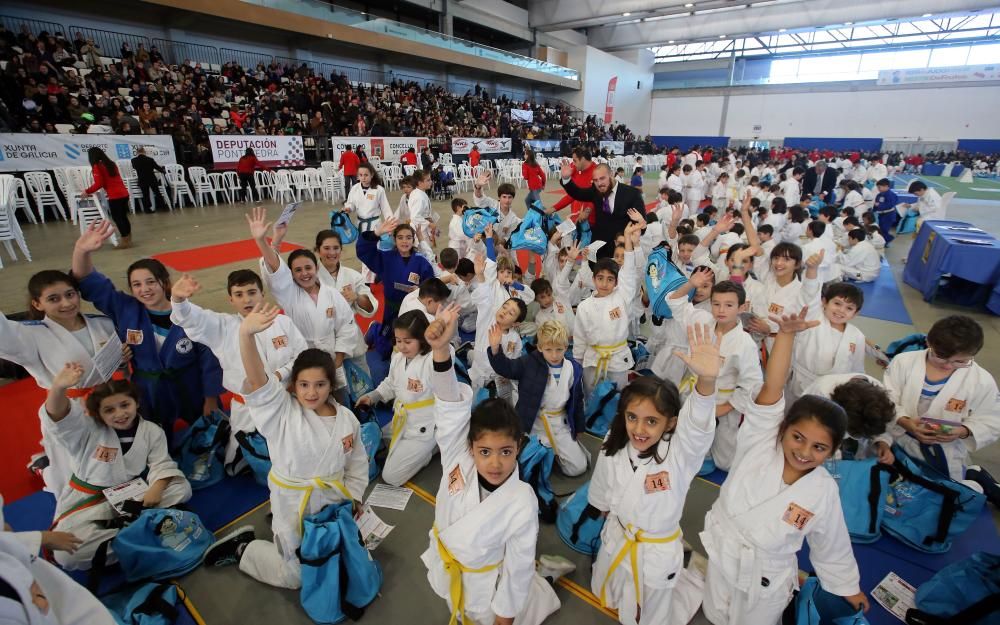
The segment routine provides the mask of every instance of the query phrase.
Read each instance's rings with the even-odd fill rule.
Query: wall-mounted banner
[[[209,135],[215,169],[235,169],[237,162],[245,153],[247,148],[252,148],[257,159],[264,165],[270,168],[305,166],[303,141],[301,136],[241,135]]]
[[[625,148],[625,141],[600,141],[599,146],[601,150],[607,149],[608,151],[620,156],[624,154]]]
[[[976,66],[966,66],[910,69],[896,70],[883,70],[878,73],[877,84],[882,85],[958,82],[973,82],[993,80],[1000,80],[1000,65],[978,65]]]
[[[162,165],[177,163],[172,138],[168,135],[126,135],[66,134],[39,134],[17,133],[13,134],[0,134],[0,171],[10,172],[48,170],[60,167],[89,166],[87,151],[92,147],[99,147],[113,160],[130,159],[135,156],[139,147],[145,147],[146,154]]]
[[[525,140],[524,143],[530,146],[533,150],[543,152],[556,152],[560,151],[560,140],[540,140],[532,139],[530,140]]]
[[[511,117],[511,121],[517,121],[523,123],[533,123],[533,110],[513,109],[510,110]]]
[[[614,110],[614,98],[618,77],[614,76],[609,80],[606,99],[606,105],[604,117],[604,123],[608,124],[612,123]]]
[[[425,147],[429,147],[429,142],[427,138],[419,137],[415,138],[405,137],[334,137],[333,142],[333,162],[339,162],[340,155],[350,147],[362,146],[369,157],[377,157],[383,161],[388,161],[394,163],[398,162],[401,156],[412,147],[418,156]]]
[[[474,138],[460,137],[452,139],[452,154],[461,155],[469,154],[473,146],[477,147],[478,151],[482,154],[507,153],[511,151],[511,138]]]

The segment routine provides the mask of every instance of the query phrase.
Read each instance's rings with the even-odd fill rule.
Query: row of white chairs
[[[0,240],[10,257],[16,262],[18,258],[14,248],[15,242],[27,260],[31,262],[31,255],[23,234],[15,215],[18,205],[18,181],[23,190],[23,182],[12,175],[0,175]],[[0,260],[0,270],[4,267],[1,259]]]

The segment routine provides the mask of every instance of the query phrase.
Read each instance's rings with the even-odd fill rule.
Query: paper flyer
[[[904,623],[907,611],[915,606],[915,598],[916,589],[911,585],[891,571],[872,591],[871,595],[876,602]]]

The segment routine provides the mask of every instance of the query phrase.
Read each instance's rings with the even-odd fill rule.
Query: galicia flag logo
[[[67,158],[75,160],[79,158],[81,154],[81,151],[78,144],[64,144],[64,152]]]

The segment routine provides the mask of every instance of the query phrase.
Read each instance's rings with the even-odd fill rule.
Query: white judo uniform
[[[191,340],[206,345],[218,359],[222,370],[222,382],[224,387],[235,395],[231,404],[229,419],[232,431],[226,448],[225,464],[229,471],[239,448],[236,432],[252,432],[256,429],[240,394],[246,377],[239,346],[239,328],[243,318],[237,313],[224,314],[202,308],[188,300],[179,303],[172,302],[171,321],[182,328]],[[292,320],[284,314],[278,314],[272,326],[254,335],[258,352],[263,360],[266,371],[277,373],[282,380],[288,381],[296,356],[307,348],[307,343]]]
[[[663,319],[660,326],[653,326],[652,335],[647,343],[647,348],[654,357],[650,368],[656,376],[672,382],[679,387],[683,379],[686,368],[685,362],[674,355],[675,351],[687,352],[688,347],[687,326],[676,319]],[[714,319],[711,313],[711,301],[707,299],[692,306],[694,307],[685,324],[714,324]]]
[[[118,533],[118,528],[106,528],[104,522],[114,518],[117,514],[105,498],[94,496],[104,489],[122,484],[142,475],[149,486],[161,479],[171,478],[158,507],[167,508],[187,501],[192,495],[191,486],[168,452],[166,436],[161,427],[137,417],[138,426],[130,449],[123,454],[118,434],[111,428],[85,414],[83,404],[78,400],[70,400],[70,413],[58,422],[53,421],[43,405],[39,410],[47,434],[57,439],[69,451],[76,463],[75,475],[57,501],[55,515],[54,530],[74,533],[83,542],[73,554],[63,551],[54,552],[55,561],[66,570],[87,570],[100,544]],[[117,562],[117,556],[109,549],[107,563]]]
[[[769,271],[760,281],[764,288],[765,298],[767,305],[767,313],[765,317],[773,335],[778,329],[778,325],[767,317],[771,315],[799,314],[802,306],[801,293],[802,283],[796,276],[787,284],[782,287]],[[768,351],[773,345],[773,336],[768,336],[765,341]]]
[[[905,416],[918,420],[923,417],[959,422],[971,431],[970,437],[942,444],[951,478],[957,480],[963,479],[969,453],[993,444],[1000,436],[1000,403],[997,396],[997,385],[994,378],[986,369],[975,363],[968,367],[955,370],[925,410],[920,409],[921,394],[926,374],[927,350],[902,353],[893,358],[884,375],[884,383],[896,407],[896,418]],[[898,433],[896,441],[907,453],[917,458],[923,457],[918,440],[904,433]]]
[[[116,332],[113,322],[105,316],[84,314],[85,327],[79,331],[71,332],[47,317],[40,320],[19,322],[8,320],[0,311],[0,358],[12,361],[25,368],[41,388],[48,389],[54,377],[69,362],[75,362],[83,366],[84,372],[80,383],[92,386],[105,381],[94,379],[94,356]],[[45,436],[45,431],[42,427],[42,445],[49,462],[42,474],[46,489],[58,498],[68,483],[76,468],[72,455],[55,440]]]
[[[679,524],[687,493],[710,447],[714,432],[715,398],[692,392],[680,412],[675,431],[669,439],[659,441],[656,454],[664,460],[658,463],[653,457],[641,458],[630,443],[610,457],[600,451],[587,496],[589,504],[608,515],[601,533],[601,544],[593,569],[591,588],[605,606],[617,609],[619,622],[628,625],[665,623],[669,613],[673,590],[683,566],[683,545]],[[637,617],[637,609],[641,609],[641,622]]]
[[[527,286],[522,290],[505,288],[497,279],[496,262],[487,259],[484,275],[485,281],[481,283],[475,281],[475,288],[471,294],[472,301],[476,306],[476,334],[471,366],[469,372],[473,389],[477,391],[484,386],[492,379],[496,379],[498,395],[516,403],[515,386],[508,380],[496,377],[485,352],[489,347],[489,328],[496,323],[496,313],[507,300],[513,297],[520,299],[527,304],[534,300],[534,294]],[[516,328],[509,328],[501,338],[501,345],[507,358],[517,358],[522,352],[522,340]]]
[[[945,219],[946,211],[941,196],[934,188],[928,187],[918,201],[915,207],[919,212],[921,221],[934,220],[941,220]]]
[[[496,616],[513,617],[515,625],[539,625],[561,605],[551,586],[535,572],[535,557],[539,526],[537,499],[531,486],[519,479],[517,466],[504,483],[491,492],[480,486],[478,472],[468,442],[472,393],[469,387],[458,383],[452,370],[432,373],[431,382],[436,398],[437,443],[440,448],[443,473],[436,498],[434,527],[429,532],[429,547],[420,557],[428,571],[428,580],[435,593],[448,602],[449,610],[460,615],[464,625],[493,625]]]
[[[317,274],[322,284],[334,288],[343,293],[346,288],[350,287],[358,298],[366,296],[372,305],[372,311],[368,312],[355,303],[352,307],[353,312],[358,315],[369,318],[374,317],[379,307],[378,299],[372,293],[362,274],[354,269],[341,263],[335,276],[321,265],[317,270]]]
[[[841,278],[859,282],[872,282],[877,278],[881,270],[881,256],[879,252],[871,242],[864,240],[856,243],[846,251],[838,254],[833,270],[833,279]]]
[[[837,484],[824,467],[817,467],[790,485],[783,482],[784,454],[777,437],[785,412],[784,399],[771,406],[752,404],[739,431],[735,461],[716,501],[706,516],[704,530],[700,535],[709,560],[702,607],[705,615],[714,625],[777,625],[797,585],[797,554],[806,538],[809,542],[811,563],[824,589],[836,595],[850,596],[860,592],[860,577],[841,507]]]
[[[321,416],[303,407],[272,375],[263,386],[243,396],[257,430],[267,439],[272,465],[269,481],[273,541],[255,540],[246,547],[239,564],[240,569],[259,581],[282,588],[295,589],[301,587],[301,570],[296,551],[301,542],[302,517],[314,514],[329,504],[350,500],[361,501],[368,484],[368,458],[360,436],[360,425],[354,414],[342,405],[331,403],[336,409],[335,416]]]
[[[345,203],[346,209],[356,212],[359,232],[377,231],[383,220],[390,218],[393,214],[387,198],[386,190],[382,186],[365,188],[359,183],[354,184],[349,191]],[[374,281],[374,273],[362,263],[363,282],[370,282]]]

